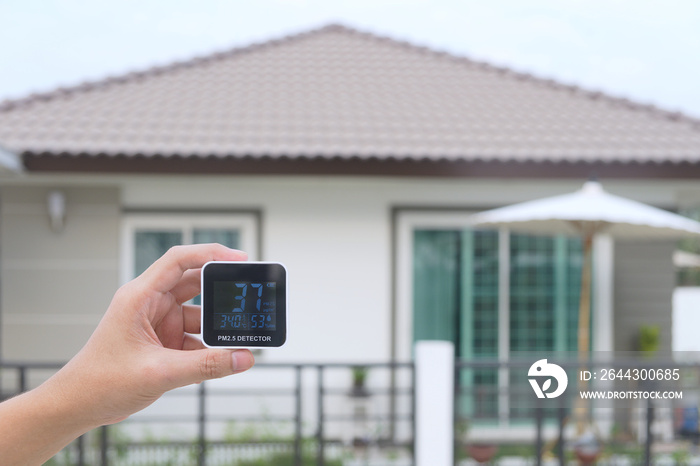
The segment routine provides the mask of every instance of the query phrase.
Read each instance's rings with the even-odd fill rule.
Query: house
[[[462,357],[506,355],[514,351],[574,350],[581,245],[570,237],[542,238],[468,229],[466,218],[475,211],[575,190],[594,172],[610,192],[675,211],[700,208],[700,120],[336,25],[306,33],[3,103],[0,107],[0,151],[1,357],[6,360],[66,360],[79,350],[96,325],[117,287],[137,274],[173,244],[216,241],[247,250],[253,259],[282,261],[288,267],[290,279],[290,335],[284,348],[262,352],[262,361],[379,361],[411,359],[412,342],[424,338],[451,339]],[[660,324],[663,348],[671,348],[671,297],[675,282],[671,242],[639,243],[600,239],[597,245],[593,345],[598,350],[631,350],[640,324]],[[47,197],[65,208],[48,217]]]

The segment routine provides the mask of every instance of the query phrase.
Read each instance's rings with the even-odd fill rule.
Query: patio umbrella
[[[475,214],[469,219],[472,225],[480,227],[506,227],[517,232],[548,235],[561,233],[579,236],[583,239],[583,264],[579,310],[578,345],[580,354],[585,354],[589,352],[590,300],[590,268],[592,243],[594,235],[598,233],[610,234],[613,238],[672,239],[692,235],[700,235],[700,223],[682,216],[637,202],[607,193],[598,181],[587,181],[582,189],[573,193],[520,203]]]

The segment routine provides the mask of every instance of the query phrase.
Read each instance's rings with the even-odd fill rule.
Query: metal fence
[[[237,383],[224,386],[214,381],[167,393],[158,403],[162,405],[151,407],[114,426],[104,426],[76,440],[47,464],[57,465],[216,465],[239,466],[280,465],[319,465],[364,464],[372,458],[387,458],[388,464],[413,465],[412,450],[414,430],[414,368],[412,363],[277,364],[260,363],[255,366],[254,379],[233,378]],[[61,363],[0,363],[2,399],[34,387],[59,368]],[[274,407],[262,413],[254,403],[262,398]],[[237,407],[235,414],[226,411],[233,401]],[[176,427],[184,429],[184,434],[171,435]],[[161,429],[155,436],[147,429]],[[182,411],[183,406],[193,408]]]
[[[536,359],[528,358],[521,360],[481,360],[457,361],[455,369],[455,463],[466,462],[465,458],[516,465],[567,464],[590,464],[581,459],[585,455],[579,452],[588,449],[595,463],[601,465],[700,464],[698,417],[698,404],[700,400],[700,363],[677,361],[670,359],[649,360],[643,359],[615,360],[613,365],[606,361],[565,359],[557,363],[568,373],[568,389],[557,399],[539,399],[528,381],[528,370]],[[677,380],[639,380],[638,374],[644,373],[677,374]],[[616,397],[582,399],[581,391]],[[673,394],[672,399],[653,399],[642,394]]]
[[[414,466],[416,375],[413,363],[273,364],[259,363],[246,380],[243,375],[231,378],[232,385],[224,386],[213,381],[165,394],[161,408],[148,409],[119,424],[98,429],[77,440],[48,463],[56,465],[177,465],[240,466],[309,465],[346,466],[375,465]],[[585,416],[600,441],[599,465],[700,464],[698,418],[700,395],[700,364],[674,361],[616,361],[616,369],[678,368],[681,376],[673,388],[683,392],[682,400],[589,400],[584,411],[576,411],[575,389],[552,401],[537,398],[526,378],[531,361],[472,360],[455,362],[455,465],[474,465],[477,458],[505,465],[580,464],[575,454],[579,446],[574,426]],[[0,385],[3,399],[33,387],[59,368],[61,364],[13,363],[0,363]],[[582,368],[579,362],[561,363],[569,374],[570,386],[578,388],[575,372]],[[624,377],[607,388],[628,390]],[[586,368],[592,371],[604,369],[603,363],[590,363]],[[184,432],[172,434],[178,425]]]

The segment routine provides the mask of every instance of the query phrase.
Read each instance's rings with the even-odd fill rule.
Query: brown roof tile
[[[125,156],[306,157],[332,158],[508,161],[512,160],[570,162],[700,162],[700,120],[519,73],[340,26],[334,25],[305,33],[174,64],[0,104],[0,144],[18,153],[82,154]]]

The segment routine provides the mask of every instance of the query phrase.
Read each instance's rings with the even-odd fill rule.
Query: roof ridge
[[[278,37],[241,46],[236,46],[221,50],[193,56],[187,59],[177,60],[167,64],[150,66],[140,70],[129,71],[121,74],[85,81],[75,85],[61,86],[49,91],[33,93],[23,97],[0,101],[0,113],[38,102],[47,101],[64,96],[103,88],[111,85],[131,82],[195,66],[204,63],[226,59],[236,55],[248,53],[264,48],[280,45],[329,31],[351,31],[351,29],[338,23],[331,23],[320,27],[289,34]]]
[[[474,59],[464,55],[459,55],[427,46],[415,44],[407,40],[398,39],[387,35],[378,34],[334,24],[335,27],[376,40],[388,42],[398,46],[460,62],[467,63],[498,74],[510,75],[518,80],[530,81],[545,85],[556,90],[566,90],[573,93],[577,93],[594,100],[602,99],[615,104],[622,105],[632,110],[647,112],[674,121],[683,121],[691,124],[700,131],[700,119],[686,114],[680,111],[667,110],[653,104],[647,104],[635,101],[629,98],[616,96],[600,90],[587,89],[579,85],[569,84],[550,78],[541,77],[532,73],[522,72],[508,67],[495,65],[486,61]]]
[[[39,102],[52,100],[64,96],[103,88],[108,86],[136,81],[195,66],[204,63],[222,60],[238,55],[252,52],[266,48],[285,44],[328,32],[335,32],[358,36],[366,39],[383,42],[409,50],[475,66],[487,71],[503,75],[508,75],[517,80],[530,81],[544,85],[556,90],[565,90],[595,100],[601,99],[617,105],[622,105],[632,110],[645,112],[662,118],[689,123],[700,131],[700,119],[677,111],[667,110],[652,104],[644,104],[625,97],[618,97],[599,90],[587,89],[579,85],[563,83],[554,79],[537,76],[532,73],[522,72],[508,67],[502,66],[422,45],[387,35],[354,28],[338,22],[332,22],[319,27],[241,46],[237,46],[216,52],[212,52],[182,60],[177,60],[165,65],[157,65],[115,76],[111,76],[66,87],[62,86],[50,91],[29,94],[28,96],[0,101],[0,112],[5,112]]]

